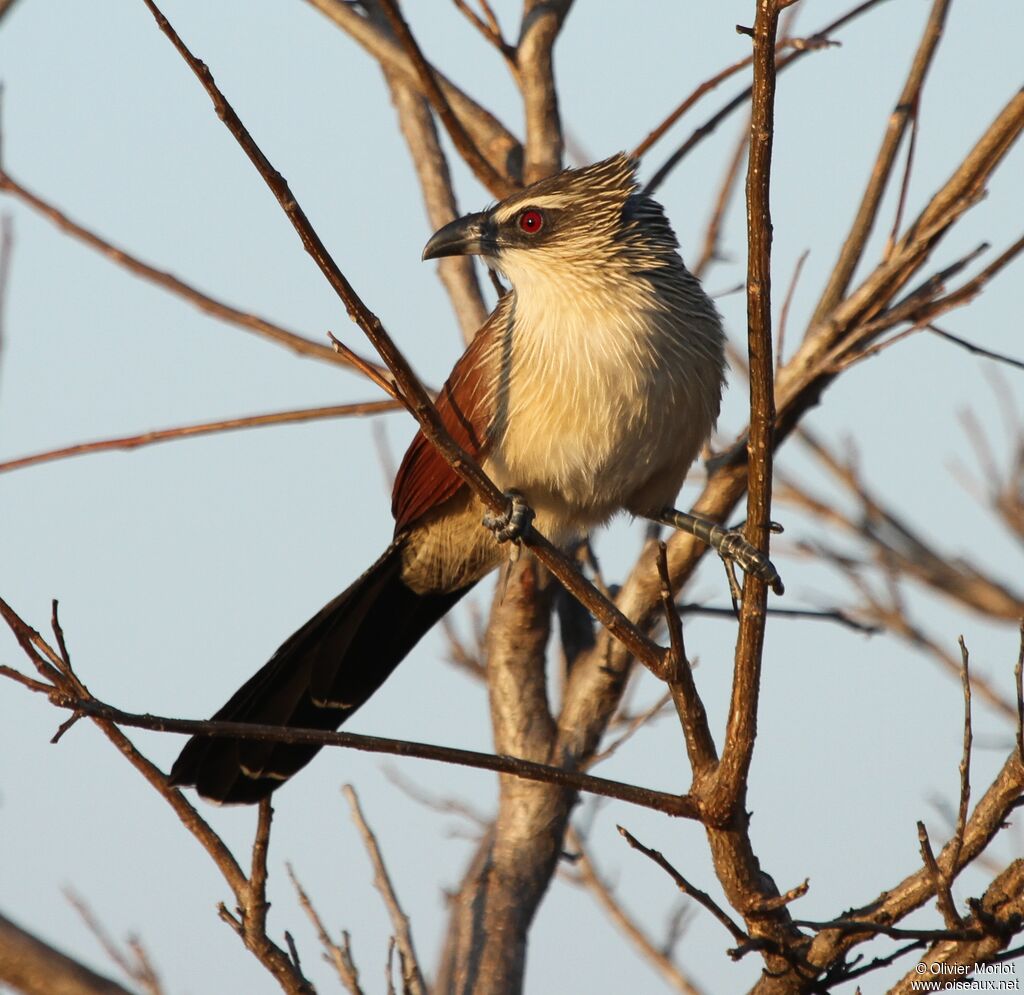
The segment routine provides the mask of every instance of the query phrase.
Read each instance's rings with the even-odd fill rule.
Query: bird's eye
[[[524,211],[519,216],[518,223],[521,230],[528,234],[532,235],[537,233],[543,228],[544,220],[542,213],[536,209],[532,208]]]

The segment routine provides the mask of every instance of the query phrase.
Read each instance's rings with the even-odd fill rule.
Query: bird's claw
[[[776,568],[768,557],[746,540],[742,533],[733,529],[722,529],[716,537],[715,548],[726,564],[728,570],[731,565],[735,564],[746,574],[751,574],[764,582],[778,595],[784,594],[784,585]],[[730,572],[731,587],[736,583]]]
[[[530,526],[534,518],[534,512],[529,506],[521,492],[511,490],[506,493],[508,503],[505,510],[499,514],[489,512],[485,514],[482,524],[492,532],[499,543],[519,540]]]

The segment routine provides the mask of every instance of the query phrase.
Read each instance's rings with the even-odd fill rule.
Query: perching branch
[[[191,53],[152,0],[144,0],[159,26],[191,69],[211,98],[218,115],[246,153],[275,196],[306,248],[346,307],[350,316],[367,336],[391,371],[402,395],[425,435],[455,471],[492,511],[505,511],[506,498],[465,451],[454,442],[444,427],[431,400],[377,317],[367,308],[339,268],[315,231],[285,180],[264,155],[215,83],[207,67]],[[664,651],[643,634],[607,599],[583,577],[572,563],[543,536],[531,528],[522,539],[564,586],[588,608],[616,638],[621,640],[636,657],[658,674],[663,670]]]

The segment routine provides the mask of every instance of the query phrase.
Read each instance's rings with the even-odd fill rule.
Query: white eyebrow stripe
[[[549,208],[561,208],[571,203],[572,198],[563,194],[549,194],[528,199],[524,199],[507,206],[494,214],[494,219],[497,223],[501,224],[509,220],[525,208],[533,207],[542,209]]]

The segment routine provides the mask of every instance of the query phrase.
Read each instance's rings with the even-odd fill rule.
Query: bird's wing
[[[455,366],[436,401],[437,410],[443,424],[454,440],[477,461],[487,454],[490,442],[489,431],[493,421],[496,387],[500,366],[499,351],[495,346],[508,319],[506,296],[481,328]],[[396,521],[396,533],[406,528],[433,508],[453,497],[465,484],[419,430],[412,440],[396,476],[392,499],[392,512]]]

